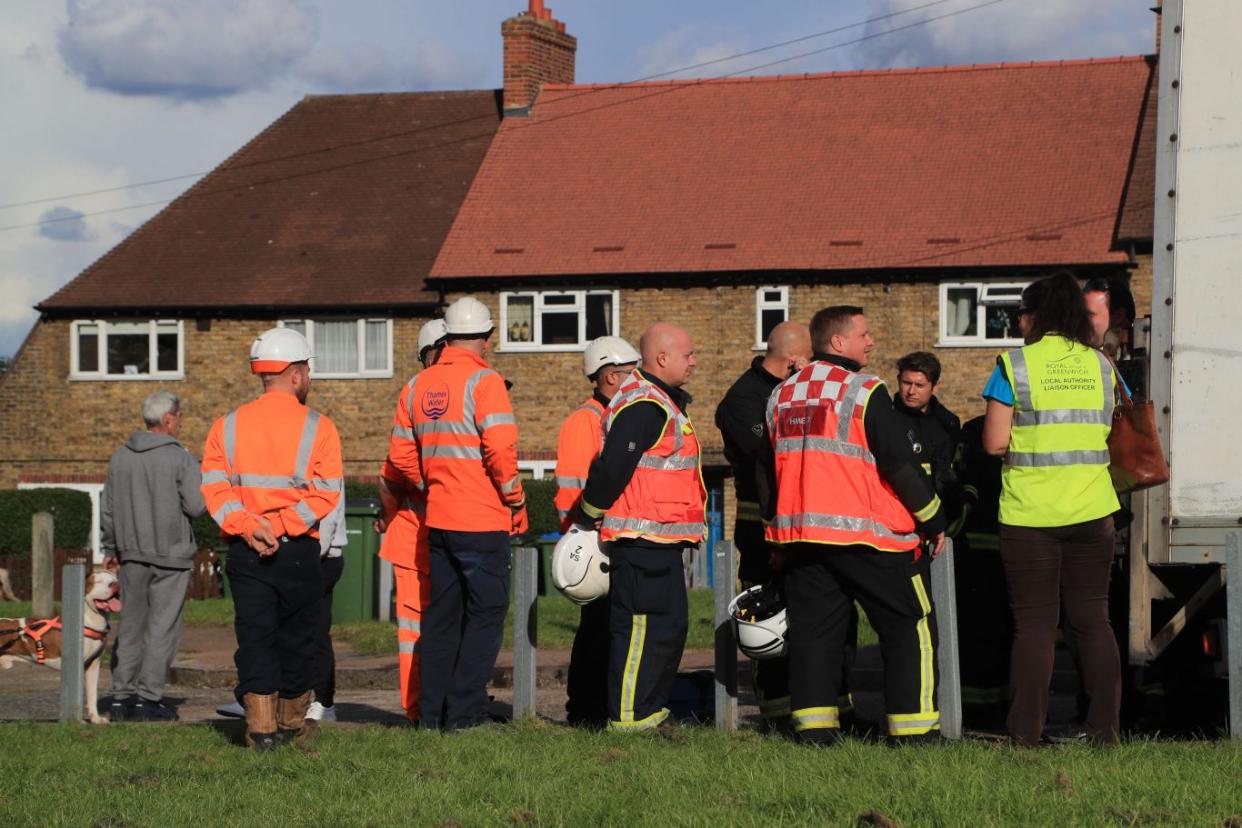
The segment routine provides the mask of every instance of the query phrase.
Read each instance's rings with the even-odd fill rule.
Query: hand
[[[254,525],[243,535],[246,542],[262,557],[266,557],[275,553],[278,547],[278,541],[270,524],[266,518],[256,517]]]
[[[528,513],[524,505],[512,513],[512,527],[510,535],[515,536],[526,533],[529,529]]]
[[[109,554],[104,557],[102,565],[104,570],[110,572],[115,572],[119,571],[120,564],[116,555]]]
[[[373,528],[376,534],[381,535],[385,533],[389,525],[389,521],[386,517],[382,516],[373,521]]]
[[[943,551],[945,544],[945,534],[943,531],[928,540],[931,547],[931,553],[933,558],[938,556]]]

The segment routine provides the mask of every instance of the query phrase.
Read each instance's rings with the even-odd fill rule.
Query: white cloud
[[[663,80],[678,78],[702,78],[719,76],[742,69],[759,58],[721,60],[746,50],[734,33],[717,26],[693,24],[680,27],[641,47],[638,53],[639,77]]]
[[[38,220],[42,225],[38,228],[40,235],[53,240],[77,242],[89,240],[90,237],[83,212],[61,205],[59,205],[41,214]]]
[[[310,50],[317,38],[317,13],[300,0],[67,0],[67,19],[58,34],[59,51],[67,66],[89,86],[119,94],[194,99],[228,96],[249,89],[264,87]]]
[[[434,41],[424,40],[414,43],[411,49],[401,53],[378,46],[357,44],[336,48],[316,48],[292,69],[294,75],[320,92],[369,92],[467,88],[487,84],[486,67],[480,62],[468,60],[461,55]]]

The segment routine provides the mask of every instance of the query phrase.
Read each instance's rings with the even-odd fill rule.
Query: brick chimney
[[[504,110],[506,115],[525,115],[544,83],[574,83],[577,39],[565,33],[565,24],[553,18],[550,9],[544,6],[543,0],[530,0],[528,10],[504,21],[501,28],[504,46]]]

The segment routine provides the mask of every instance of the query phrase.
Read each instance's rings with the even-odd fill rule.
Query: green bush
[[[89,545],[92,515],[90,497],[84,492],[65,489],[34,489],[30,490],[0,490],[0,554],[13,554],[28,555],[31,549],[32,516],[40,511],[52,513],[54,521],[54,546],[63,549],[85,548]]]
[[[530,534],[536,537],[550,533],[560,533],[560,521],[553,501],[557,488],[555,481],[550,479],[524,481],[523,487],[526,494]]]

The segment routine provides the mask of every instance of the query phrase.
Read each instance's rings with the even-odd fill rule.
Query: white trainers
[[[245,718],[245,712],[244,707],[239,703],[234,702],[217,706],[216,711],[218,715],[231,718]]]
[[[337,721],[337,715],[334,706],[325,706],[317,701],[313,701],[308,707],[305,717],[308,720],[332,722]]]

